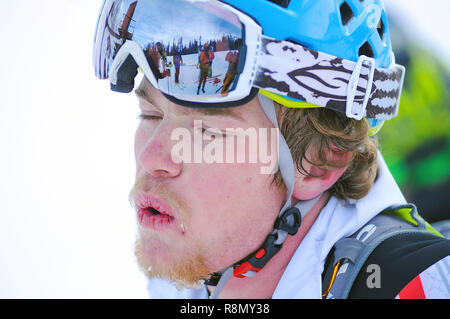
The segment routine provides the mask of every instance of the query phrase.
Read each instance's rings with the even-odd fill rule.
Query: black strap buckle
[[[280,251],[282,247],[282,243],[278,244],[276,243],[279,235],[278,232],[273,232],[267,236],[264,242],[257,251],[251,254],[244,259],[234,265],[234,275],[239,278],[253,276],[266,265],[272,257]],[[274,226],[274,230],[281,230],[285,231],[290,235],[294,235],[297,233],[302,221],[302,217],[299,208],[293,207],[284,212],[284,213],[276,219]],[[220,278],[221,274],[213,273],[210,278],[204,282],[209,285],[217,285],[217,283]]]
[[[250,263],[251,266],[259,270],[263,268],[271,258],[280,251],[282,247],[282,243],[277,244],[279,234],[276,231],[271,233],[257,251],[246,258],[243,262],[235,264],[235,268],[241,265],[246,262]],[[295,235],[298,231],[301,224],[302,217],[300,211],[297,207],[292,207],[279,216],[275,222],[274,226],[274,230],[281,230],[285,231],[290,235]]]
[[[275,229],[282,230],[286,231],[289,235],[295,235],[298,231],[299,227],[301,226],[302,218],[300,211],[297,207],[292,207],[284,212],[281,216],[278,217],[275,223],[274,228]]]

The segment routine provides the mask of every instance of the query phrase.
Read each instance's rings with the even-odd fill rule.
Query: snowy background
[[[108,82],[95,80],[91,60],[91,46],[100,0],[16,0],[12,1],[0,0],[0,26],[3,31],[0,58],[0,298],[147,298],[145,279],[136,268],[133,252],[135,233],[134,214],[127,199],[134,177],[133,139],[138,112],[135,96],[110,93]],[[417,38],[446,56],[446,60],[450,62],[450,43],[448,39],[450,4],[449,0],[385,0],[403,11],[403,18]]]

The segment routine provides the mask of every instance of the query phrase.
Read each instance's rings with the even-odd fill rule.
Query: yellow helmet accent
[[[297,101],[289,98],[284,97],[274,93],[261,89],[258,92],[265,96],[282,105],[289,108],[320,108],[321,106],[301,101]],[[373,136],[377,134],[380,130],[384,123],[384,121],[383,121],[375,127],[371,127],[368,134],[369,136]],[[367,122],[367,119],[363,119],[366,120]]]
[[[386,121],[382,121],[381,123],[374,127],[371,127],[369,130],[369,131],[368,135],[370,136],[374,136],[380,131],[382,127],[385,122]]]
[[[301,101],[298,101],[285,97],[279,95],[262,89],[261,88],[258,92],[265,96],[275,101],[276,102],[289,108],[319,108],[323,106],[320,106]]]

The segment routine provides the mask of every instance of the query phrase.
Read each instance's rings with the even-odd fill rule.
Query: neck
[[[230,299],[267,299],[271,298],[285,270],[298,247],[310,229],[322,209],[327,203],[329,198],[329,194],[323,194],[313,207],[303,219],[300,228],[295,236],[288,236],[285,241],[281,250],[268,262],[266,266],[253,277],[239,278],[231,277],[220,294],[219,298]],[[215,287],[207,286],[210,292],[214,291]],[[297,203],[293,199],[293,204]]]

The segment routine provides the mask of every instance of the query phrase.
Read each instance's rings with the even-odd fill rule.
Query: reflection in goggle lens
[[[97,72],[103,79],[108,77],[109,67],[118,51],[127,40],[137,41],[142,47],[149,65],[161,91],[170,95],[175,94],[180,96],[205,95],[226,96],[235,86],[239,76],[238,67],[243,34],[243,27],[237,16],[233,13],[213,3],[182,0],[159,0],[145,1],[120,0],[111,2],[104,10],[109,10],[104,27],[101,46],[102,62]]]

